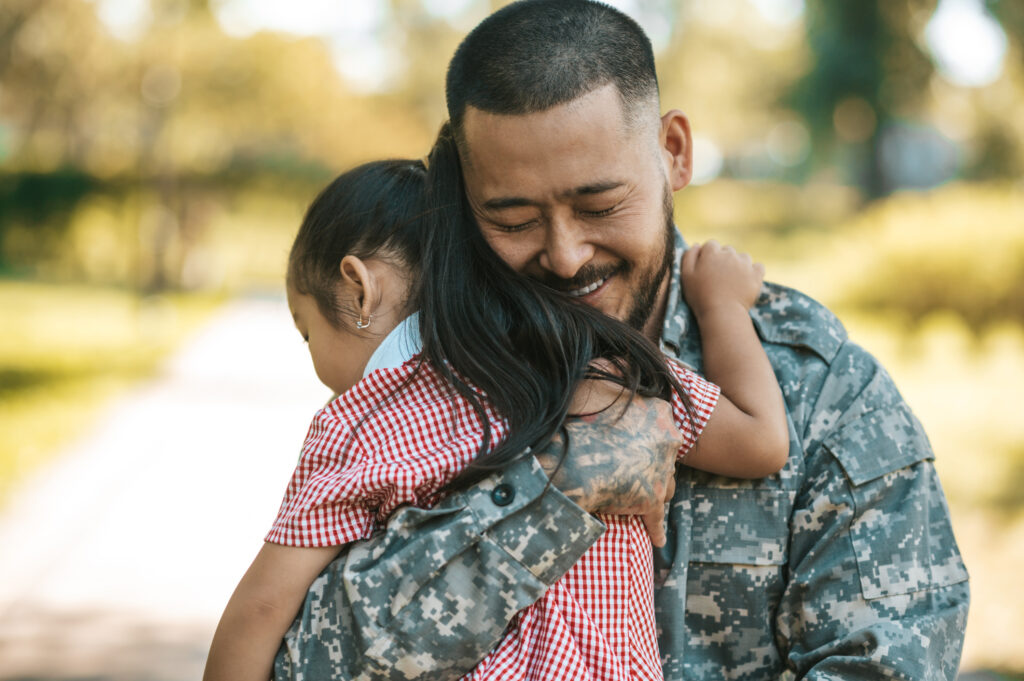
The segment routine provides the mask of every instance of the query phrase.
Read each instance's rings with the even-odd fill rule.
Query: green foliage
[[[53,172],[43,173],[34,172],[18,173],[0,176],[0,215],[3,221],[18,220],[41,223],[49,223],[57,216],[66,218],[77,203],[86,195],[96,190],[98,184],[96,178],[72,168],[64,168]]]
[[[793,84],[787,99],[805,118],[810,126],[815,154],[814,162],[818,167],[845,166],[844,173],[853,178],[868,198],[878,198],[892,190],[881,164],[881,134],[889,123],[899,117],[911,116],[918,118],[933,68],[918,39],[923,18],[930,14],[936,3],[930,0],[865,0],[849,3],[814,0],[807,3],[805,20],[807,43],[812,55],[810,69]],[[861,111],[855,130],[843,135],[843,107],[852,105]]]
[[[50,457],[59,446],[83,431],[107,399],[154,372],[162,359],[198,326],[220,303],[219,296],[168,296],[148,299],[116,289],[63,286],[0,280],[0,309],[4,309],[4,332],[0,337],[0,409],[5,425],[0,431],[0,504],[11,486]]]
[[[100,183],[92,176],[72,168],[64,168],[53,172],[44,173],[32,172],[0,174],[0,272],[20,263],[6,247],[5,233],[13,227],[20,226],[33,230],[32,239],[42,245],[59,235],[83,199],[96,191]]]
[[[837,302],[866,312],[894,314],[909,322],[919,322],[937,311],[947,311],[960,317],[972,328],[979,329],[1001,322],[1020,322],[1024,314],[1024,190],[1006,185],[985,187],[962,185],[927,194],[902,194],[872,208],[837,230],[834,252],[843,251],[849,260],[844,270],[847,286]],[[857,263],[851,272],[850,261]]]

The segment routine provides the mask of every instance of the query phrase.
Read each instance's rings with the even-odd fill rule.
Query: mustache
[[[600,266],[592,265],[587,265],[581,268],[572,278],[566,279],[547,275],[541,281],[545,286],[564,292],[578,289],[617,273],[625,269],[625,264],[609,264]]]

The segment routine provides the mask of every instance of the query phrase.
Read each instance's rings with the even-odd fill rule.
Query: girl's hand
[[[713,239],[703,244],[693,244],[683,255],[681,269],[683,291],[686,301],[699,318],[724,307],[740,306],[747,311],[758,298],[764,276],[764,266],[760,263],[753,263],[749,255],[737,252],[729,246],[722,246]]]

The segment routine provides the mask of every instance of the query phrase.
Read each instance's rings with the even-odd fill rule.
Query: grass
[[[207,317],[221,301],[221,296],[177,294],[146,299],[126,290],[0,280],[0,308],[4,315],[4,332],[0,336],[0,410],[4,415],[0,438],[0,506],[4,503],[13,485],[50,458],[60,447],[89,426],[98,409],[110,398],[156,371],[161,360]]]

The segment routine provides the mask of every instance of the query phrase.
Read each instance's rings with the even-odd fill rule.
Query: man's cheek
[[[522,272],[529,261],[528,249],[527,245],[522,238],[517,239],[515,234],[490,234],[484,233],[485,240],[498,257],[506,263],[513,271]]]

